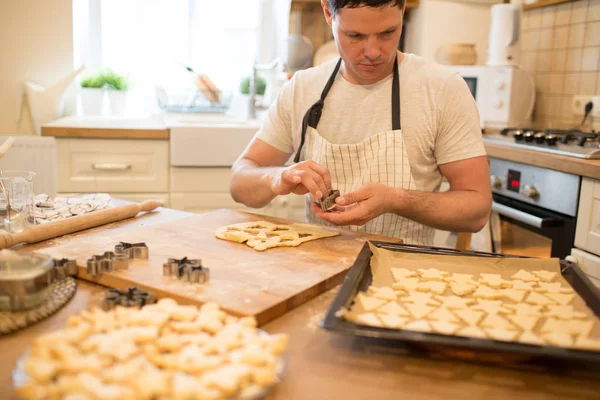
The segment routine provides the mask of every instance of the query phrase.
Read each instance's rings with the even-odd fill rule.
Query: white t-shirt
[[[401,127],[413,176],[417,189],[430,192],[438,190],[442,180],[438,165],[485,155],[476,103],[462,77],[452,70],[413,54],[405,54],[399,66],[401,109]],[[377,83],[369,85],[356,85],[349,82],[338,73],[326,100],[317,130],[327,141],[337,144],[352,144],[359,143],[376,134],[392,129],[391,104],[392,74]],[[307,111],[320,97],[322,91],[335,67],[337,58],[319,66],[297,72],[281,91],[277,100],[270,108],[265,122],[255,137],[285,153],[295,154],[300,144],[303,117]]]

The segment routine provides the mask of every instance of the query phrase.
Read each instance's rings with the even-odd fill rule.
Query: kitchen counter
[[[41,126],[41,136],[52,136],[62,138],[89,138],[112,139],[148,139],[169,140],[169,130],[163,120],[159,116],[137,117],[139,118],[125,117],[115,117],[87,116],[83,117],[77,116],[69,116]]]
[[[577,175],[596,179],[600,179],[600,160],[589,160],[547,153],[488,143],[484,143],[488,157],[503,159],[556,170]]]
[[[528,371],[445,360],[433,360],[407,355],[401,348],[377,347],[364,341],[330,333],[320,328],[319,324],[337,291],[336,287],[262,327],[270,333],[287,333],[290,337],[290,344],[286,358],[286,364],[282,379],[268,399],[386,399],[399,398],[422,399],[506,398],[548,399],[581,398],[596,398],[600,390],[600,377],[591,371],[570,376],[564,369],[556,372]],[[3,399],[16,399],[10,375],[17,360],[36,336],[64,327],[68,317],[90,307],[101,303],[105,287],[79,280],[76,296],[55,315],[27,329],[0,339],[0,351],[3,361],[0,367],[0,391]],[[92,232],[121,232],[188,217],[192,214],[162,208],[157,212],[56,239],[63,241],[75,236],[86,235]],[[53,240],[27,246],[25,250],[34,250],[52,246]]]

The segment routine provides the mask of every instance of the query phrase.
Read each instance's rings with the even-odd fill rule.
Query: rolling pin
[[[139,212],[146,211],[151,211],[162,205],[160,201],[151,200],[147,200],[139,204],[130,204],[102,210],[69,218],[64,220],[41,225],[36,225],[18,233],[0,235],[0,249],[9,248],[16,245],[24,243],[34,243],[106,224],[136,216]]]

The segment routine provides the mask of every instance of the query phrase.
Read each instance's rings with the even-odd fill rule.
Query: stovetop
[[[510,128],[505,128],[499,133],[487,134],[482,137],[485,142],[550,153],[573,157],[588,159],[600,159],[600,133],[592,132],[583,132],[579,130],[564,130],[550,129],[542,130]]]

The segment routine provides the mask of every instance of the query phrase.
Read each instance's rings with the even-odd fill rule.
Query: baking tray
[[[342,334],[365,338],[378,345],[400,347],[417,352],[422,355],[438,358],[449,358],[488,363],[525,366],[540,366],[559,369],[572,368],[600,371],[600,352],[550,346],[544,346],[507,342],[490,339],[473,338],[405,330],[395,330],[359,325],[336,316],[336,312],[342,308],[350,306],[357,292],[367,290],[372,280],[370,261],[372,253],[366,242],[346,276],[321,325],[325,329]],[[584,301],[596,316],[600,316],[600,292],[575,263],[560,260],[561,274]],[[380,248],[393,251],[439,255],[522,258],[526,257],[471,251],[461,251],[452,249],[411,245],[374,241],[372,244]]]

